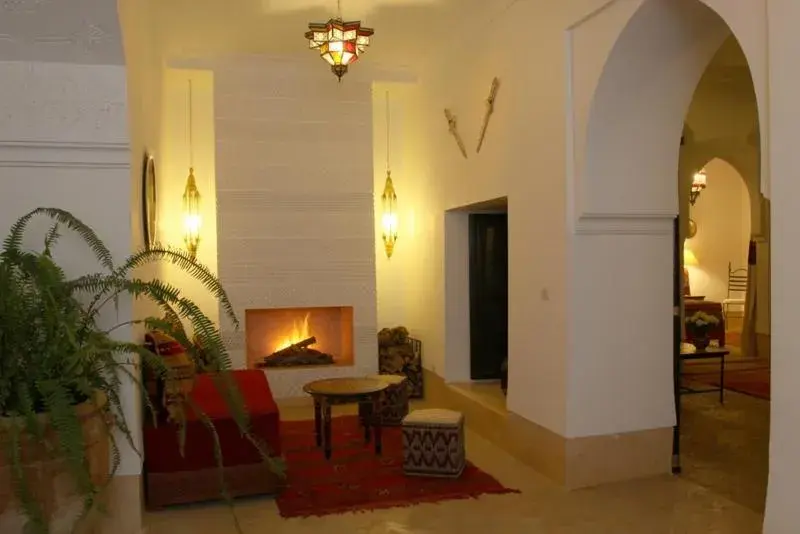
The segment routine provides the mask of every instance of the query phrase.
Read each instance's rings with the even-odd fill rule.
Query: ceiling
[[[305,54],[307,45],[303,35],[310,21],[323,22],[336,15],[337,0],[158,0],[153,3],[152,19],[156,27],[157,38],[166,59],[204,57],[234,53]],[[341,16],[346,20],[361,20],[364,25],[377,28],[368,52],[370,62],[403,66],[415,64],[430,56],[432,50],[439,50],[452,37],[454,28],[477,24],[492,12],[499,11],[511,1],[463,0],[341,0]]]

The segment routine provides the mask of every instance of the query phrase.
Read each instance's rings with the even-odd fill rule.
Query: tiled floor
[[[726,391],[724,405],[719,404],[715,394],[683,396],[682,463],[684,478],[759,513],[763,513],[768,479],[769,435],[769,401]]]
[[[697,396],[686,402],[685,476],[678,478],[668,476],[572,492],[563,491],[477,434],[467,431],[468,455],[473,462],[496,477],[505,485],[523,491],[519,495],[486,496],[472,501],[456,501],[363,513],[290,520],[281,519],[272,499],[258,498],[236,502],[236,514],[244,534],[295,534],[324,532],[330,534],[459,534],[495,532],[506,534],[711,534],[755,534],[761,531],[766,465],[763,437],[751,437],[749,425],[761,434],[765,428],[768,402],[730,393],[724,409],[714,403],[714,396]],[[148,534],[232,534],[236,532],[230,511],[223,503],[175,509],[145,515]],[[307,407],[281,410],[284,418],[308,418],[311,414]],[[751,445],[759,450],[755,455],[745,448]]]

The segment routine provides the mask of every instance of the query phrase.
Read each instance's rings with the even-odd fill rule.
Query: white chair
[[[746,268],[734,269],[729,261],[728,268],[728,279],[727,298],[723,299],[722,306],[723,315],[727,322],[727,316],[730,306],[741,306],[743,311],[746,301],[746,297],[748,282],[748,271]]]

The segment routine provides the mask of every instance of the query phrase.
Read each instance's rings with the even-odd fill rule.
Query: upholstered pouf
[[[408,414],[409,408],[408,402],[409,398],[409,388],[406,376],[387,374],[389,375],[372,375],[367,378],[380,380],[388,384],[387,388],[384,392],[384,397],[380,406],[380,421],[383,426],[400,426],[404,417]],[[366,409],[364,405],[359,405],[359,416],[363,419],[366,415]]]
[[[459,412],[442,409],[423,409],[413,411],[403,419],[402,424],[404,464],[404,472],[408,475],[451,477],[455,478],[460,476],[465,466],[464,416]]]

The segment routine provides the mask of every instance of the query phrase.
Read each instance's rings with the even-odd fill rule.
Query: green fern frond
[[[213,422],[203,410],[189,397],[186,401],[190,408],[206,428],[212,437],[215,461],[218,469],[220,489],[221,494],[229,506],[238,532],[242,532],[233,504],[232,498],[228,489],[224,474],[224,463],[219,435]]]
[[[93,485],[89,476],[86,462],[85,445],[81,422],[73,405],[73,400],[62,384],[54,380],[39,382],[39,389],[42,395],[50,423],[56,431],[59,437],[57,442],[63,459],[65,460],[80,494],[92,493]]]
[[[183,272],[201,283],[206,290],[220,303],[224,312],[238,329],[239,323],[231,303],[226,292],[217,278],[208,267],[197,262],[195,258],[182,249],[167,247],[156,244],[151,248],[142,250],[133,254],[125,263],[120,266],[116,273],[120,277],[128,277],[130,273],[148,264],[155,262],[168,262],[174,264]]]
[[[11,250],[18,250],[21,246],[25,230],[31,219],[39,215],[43,215],[77,233],[92,250],[99,262],[111,272],[114,268],[113,257],[111,253],[93,229],[69,212],[62,209],[49,207],[40,207],[23,216],[12,226],[8,235],[4,241],[4,251]]]
[[[54,223],[50,229],[47,233],[45,239],[45,245],[43,254],[47,256],[51,256],[51,250],[53,246],[57,241],[60,237],[58,230],[58,223]]]

